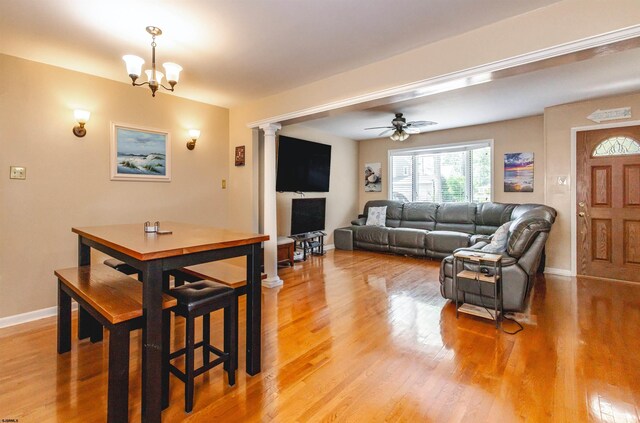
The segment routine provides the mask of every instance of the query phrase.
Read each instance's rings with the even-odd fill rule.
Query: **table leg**
[[[162,405],[162,355],[163,341],[162,296],[163,275],[161,260],[146,262],[143,269],[143,312],[146,320],[143,329],[142,373],[142,422],[160,422]]]
[[[90,338],[92,342],[100,342],[103,338],[102,325],[92,316],[80,306],[78,314],[78,339]],[[90,265],[91,261],[90,251],[90,247],[82,243],[82,237],[78,237],[78,266],[83,266]]]
[[[261,247],[259,243],[251,245],[251,252],[247,257],[247,280],[246,305],[246,370],[248,374],[254,375],[260,372],[261,368],[261,291],[260,262]]]

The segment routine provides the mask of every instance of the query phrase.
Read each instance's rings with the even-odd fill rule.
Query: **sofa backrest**
[[[478,203],[476,213],[476,234],[490,235],[494,233],[501,225],[511,220],[512,220],[512,213],[516,206],[515,204],[508,204],[489,202]]]
[[[527,250],[540,232],[549,232],[551,228],[555,214],[551,220],[549,210],[545,210],[544,206],[530,209],[515,219],[509,228],[509,234],[507,244],[507,253],[514,258],[520,258]]]
[[[540,216],[545,218],[552,224],[553,224],[557,215],[556,210],[550,207],[540,204],[526,203],[524,204],[517,204],[513,210],[510,220],[515,220],[524,214],[530,211],[535,209],[542,213]]]
[[[493,234],[498,227],[509,221],[513,221],[510,230],[508,253],[515,257],[519,257],[533,239],[538,232],[543,231],[548,232],[557,215],[555,209],[541,204],[514,204],[489,202],[481,203],[455,203],[403,202],[388,200],[370,200],[365,204],[363,216],[367,217],[369,208],[387,206],[386,221],[386,227],[400,227],[430,230],[454,231],[472,234]],[[534,225],[534,221],[541,221],[548,222]]]
[[[437,209],[435,230],[444,231],[454,231],[467,233],[471,234],[475,234],[476,204],[474,203],[441,203]]]
[[[435,203],[421,202],[411,202],[403,204],[402,214],[402,218],[399,225],[402,227],[418,229],[435,230],[436,223],[437,211],[439,204]]]
[[[403,203],[398,201],[386,200],[371,200],[366,203],[364,209],[364,216],[368,216],[368,211],[370,207],[380,207],[385,206],[387,207],[386,214],[386,222],[385,226],[390,227],[400,227],[400,221],[402,217]]]

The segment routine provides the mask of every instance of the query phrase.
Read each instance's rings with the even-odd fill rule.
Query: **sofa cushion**
[[[475,232],[476,203],[441,203],[437,209],[435,229],[439,231],[445,231],[464,232],[470,234],[476,233]]]
[[[366,222],[366,226],[385,226],[386,220],[386,214],[387,206],[383,206],[379,207],[370,207],[368,210],[368,214]]]
[[[514,204],[509,204],[486,202],[477,204],[476,217],[476,233],[491,235],[502,225],[511,220],[512,213],[516,205]]]
[[[358,226],[352,227],[354,234],[354,240],[356,243],[361,242],[372,244],[384,244],[388,246],[389,242],[389,236],[390,228],[385,227],[371,226]]]
[[[364,209],[364,216],[368,216],[368,211],[370,207],[380,207],[385,206],[387,207],[386,220],[385,226],[390,227],[399,227],[402,214],[403,204],[402,202],[387,200],[371,200],[366,203]]]
[[[549,211],[542,208],[536,208],[528,211],[523,214],[510,225],[509,232],[509,237],[507,247],[507,253],[511,256],[517,258],[521,257],[535,239],[540,232],[549,232],[551,228],[552,224],[549,220]]]
[[[389,242],[392,247],[404,247],[420,249],[424,252],[426,244],[426,236],[428,232],[425,230],[409,228],[393,228],[389,234]]]
[[[439,205],[437,203],[419,202],[412,202],[410,203],[405,203],[402,210],[402,219],[400,223],[400,227],[431,230],[435,230],[436,216],[437,210]]]
[[[470,236],[469,234],[465,233],[450,231],[431,231],[426,236],[426,247],[428,251],[443,253],[449,253],[449,254],[458,248],[463,248],[469,246]]]

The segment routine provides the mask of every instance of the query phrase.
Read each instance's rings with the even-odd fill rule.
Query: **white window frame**
[[[393,200],[392,179],[392,157],[398,155],[405,155],[409,153],[415,154],[426,153],[453,152],[469,150],[485,147],[490,147],[491,165],[491,173],[490,178],[491,188],[491,192],[489,201],[494,202],[494,197],[495,185],[494,181],[495,167],[496,166],[494,152],[494,139],[485,139],[483,140],[477,140],[462,142],[420,146],[408,148],[388,150],[388,161],[387,169],[389,169],[387,196],[389,200]]]

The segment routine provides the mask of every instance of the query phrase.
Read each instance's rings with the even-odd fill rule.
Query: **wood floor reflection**
[[[438,262],[366,252],[331,251],[324,257],[315,257],[290,269],[281,269],[284,288],[263,290],[263,372],[254,378],[244,373],[244,336],[240,344],[240,365],[236,387],[226,386],[220,367],[196,379],[194,411],[188,415],[183,412],[183,385],[173,377],[171,383],[171,406],[163,412],[163,421],[222,422],[270,421],[277,422],[337,421],[368,422],[382,421],[431,422],[527,422],[639,421],[640,395],[640,285],[552,276],[538,277],[528,310],[521,318],[526,330],[513,336],[495,330],[493,323],[463,315],[456,321],[453,306],[439,295]],[[108,339],[98,344],[74,341],[70,354],[56,355],[55,318],[51,318],[0,330],[0,419],[16,419],[20,422],[90,422],[105,421]],[[130,421],[140,421],[140,332],[133,333],[131,342]],[[213,342],[221,343],[221,313],[213,316]],[[178,342],[184,339],[184,323],[178,320],[173,331]],[[244,299],[240,299],[240,333],[244,333]]]

